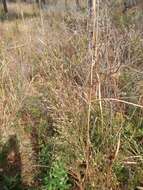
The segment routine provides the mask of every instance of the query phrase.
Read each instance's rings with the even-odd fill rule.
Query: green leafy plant
[[[3,186],[4,190],[22,190],[21,185],[21,183],[20,176],[18,175],[14,176],[3,176],[4,188]]]
[[[68,182],[68,175],[63,163],[58,161],[56,162],[55,162],[51,168],[49,175],[49,176],[47,175],[44,179],[44,186],[42,190],[68,190],[70,188],[70,184]]]

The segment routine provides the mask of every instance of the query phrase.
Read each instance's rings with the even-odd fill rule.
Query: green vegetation
[[[44,185],[42,189],[45,190],[57,190],[55,189],[64,190],[68,190],[70,188],[70,184],[68,184],[68,176],[66,170],[64,168],[63,164],[60,162],[55,162],[51,168],[50,173],[48,174],[47,175],[44,179]],[[49,175],[49,177],[47,176]]]

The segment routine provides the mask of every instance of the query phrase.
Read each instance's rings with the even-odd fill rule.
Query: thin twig
[[[93,100],[95,101],[111,101],[118,102],[130,105],[140,108],[143,108],[143,105],[138,104],[131,102],[119,99],[113,98],[104,98],[100,99]]]

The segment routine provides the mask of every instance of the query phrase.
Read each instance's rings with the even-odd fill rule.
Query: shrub
[[[54,162],[52,167],[51,168],[49,176],[47,175],[44,179],[44,185],[42,190],[68,190],[70,188],[70,184],[68,182],[68,175],[63,163],[58,161]]]

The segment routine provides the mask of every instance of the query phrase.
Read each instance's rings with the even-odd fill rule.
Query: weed
[[[4,190],[22,190],[21,183],[21,178],[17,175],[15,176],[11,177],[13,176],[5,176],[1,177],[4,179],[2,179],[4,186],[3,185]]]
[[[44,179],[44,185],[42,189],[45,190],[69,190],[70,186],[70,184],[68,182],[68,176],[67,171],[66,171],[63,163],[59,161],[55,161],[57,162],[53,162],[53,164],[50,170],[49,177],[47,175]]]

